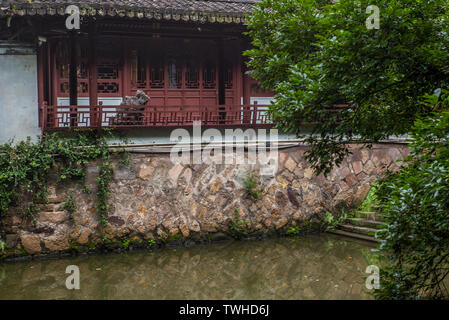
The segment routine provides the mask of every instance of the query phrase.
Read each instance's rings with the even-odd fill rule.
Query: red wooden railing
[[[94,106],[48,106],[44,104],[41,108],[42,128],[44,132],[49,131],[75,129],[88,129],[117,128],[121,129],[144,128],[187,127],[193,125],[194,121],[201,121],[201,125],[207,127],[239,126],[258,127],[268,127],[273,125],[269,115],[267,106],[259,105],[192,106],[106,106],[102,105]]]

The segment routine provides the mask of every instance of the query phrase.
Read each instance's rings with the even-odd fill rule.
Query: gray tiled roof
[[[26,0],[0,0],[0,15],[65,15],[65,8],[69,5],[77,5],[80,9],[80,15],[99,16],[110,16],[144,18],[160,20],[173,20],[207,22],[232,23],[243,23],[245,20],[245,15],[251,12],[253,5],[260,0],[130,0],[126,1],[122,0],[80,0],[76,1],[56,0],[35,0],[30,3]]]

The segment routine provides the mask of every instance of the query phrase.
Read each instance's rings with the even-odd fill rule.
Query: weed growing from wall
[[[63,204],[64,205],[60,208],[65,211],[69,214],[69,218],[73,223],[74,219],[74,215],[76,214],[77,210],[76,204],[72,194],[70,194],[69,196],[68,194],[67,201]]]
[[[256,201],[260,198],[261,194],[261,191],[259,186],[259,182],[254,172],[251,172],[248,176],[244,181],[245,190],[248,195],[254,200],[252,201]]]
[[[300,227],[298,226],[294,227],[289,228],[286,232],[286,235],[289,236],[299,235],[301,231]]]
[[[240,239],[249,236],[248,226],[249,222],[249,220],[245,220],[240,218],[239,211],[236,207],[234,210],[234,217],[230,219],[229,226],[229,232],[232,237],[236,239]]]

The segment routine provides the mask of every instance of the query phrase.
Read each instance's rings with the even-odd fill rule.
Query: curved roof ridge
[[[238,23],[244,23],[246,20],[245,16],[252,11],[253,7],[260,0],[126,0],[103,0],[99,3],[98,0],[77,0],[73,1],[63,0],[35,0],[30,3],[26,0],[1,0],[0,9],[0,16],[9,15],[19,15],[23,16],[30,15],[65,15],[65,8],[69,5],[78,5],[80,8],[80,14],[84,16],[108,16],[146,18],[160,20],[178,20],[199,22]]]

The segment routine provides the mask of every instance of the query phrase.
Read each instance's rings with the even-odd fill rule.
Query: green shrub
[[[343,211],[342,212],[339,216],[336,216],[330,212],[327,211],[325,215],[325,221],[327,225],[327,230],[331,230],[336,228],[340,223],[344,221],[348,218],[348,214]]]
[[[375,211],[375,207],[377,207],[379,203],[378,198],[377,200],[376,192],[378,187],[377,184],[373,184],[370,189],[366,197],[362,203],[357,209],[360,211],[367,212],[371,212]]]
[[[396,299],[449,298],[449,292],[444,282],[448,280],[447,276],[449,272],[449,138],[449,95],[444,90],[441,98],[438,90],[435,96],[426,96],[426,103],[432,104],[437,109],[447,109],[431,117],[416,121],[411,133],[412,138],[411,153],[404,161],[406,165],[401,169],[399,173],[390,175],[382,180],[376,193],[380,203],[380,210],[385,219],[387,224],[386,228],[378,232],[378,236],[381,240],[380,249],[380,256],[386,261],[386,265],[381,268],[381,288],[375,292],[376,299]]]

